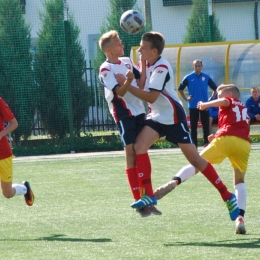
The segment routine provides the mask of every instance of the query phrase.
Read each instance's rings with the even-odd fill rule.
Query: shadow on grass
[[[68,238],[64,236],[66,235],[60,234],[56,234],[48,237],[44,237],[35,239],[34,240],[40,241],[38,240],[50,241],[54,241],[75,242],[107,242],[112,242],[112,240],[110,239],[104,238],[92,239],[74,238]]]
[[[53,241],[70,242],[86,242],[101,243],[112,242],[112,240],[107,238],[88,239],[80,238],[76,238],[64,237],[67,235],[61,234],[53,234],[55,235],[45,237],[41,237],[34,239],[0,239],[0,241],[8,241],[6,240],[13,241]]]
[[[194,246],[217,247],[221,247],[240,248],[260,248],[260,239],[256,239],[252,238],[253,239],[248,239],[244,238],[246,239],[227,240],[214,242],[187,242],[177,242],[164,244],[164,246],[168,246],[166,247],[173,246]]]

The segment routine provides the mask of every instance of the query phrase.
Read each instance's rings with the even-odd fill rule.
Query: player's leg
[[[209,144],[208,137],[210,132],[209,131],[209,111],[207,110],[202,110],[204,111],[200,111],[200,116],[203,129],[203,137],[204,147],[205,147]]]
[[[239,209],[237,205],[237,202],[235,194],[233,194],[229,191],[228,190],[226,186],[221,180],[219,176],[213,167],[211,163],[208,162],[203,158],[199,155],[194,145],[190,144],[179,144],[179,146],[187,159],[193,166],[202,172],[202,173],[211,183],[219,192],[223,200],[224,201],[225,201],[229,211],[230,218],[234,221],[237,217],[239,213]]]
[[[245,174],[247,169],[248,163],[251,147],[248,141],[242,139],[237,137],[230,137],[230,142],[234,145],[232,146],[233,150],[232,153],[229,157],[231,164],[234,169],[234,185],[235,191],[237,198],[238,204],[240,211],[239,210],[239,215],[236,221],[236,233],[239,234],[245,234],[246,232],[244,221],[246,209],[247,193],[245,181]]]
[[[194,167],[194,166],[190,164],[185,166],[181,168],[171,181],[161,186],[154,191],[155,195],[157,199],[160,199],[170,192],[178,185],[187,180],[191,177],[199,172],[199,170]],[[218,155],[218,151],[215,149],[215,145],[213,146],[210,144],[207,148],[202,150],[201,154],[203,158],[207,160],[208,162],[213,163],[213,162],[218,164],[222,162],[226,157],[222,152],[219,157]]]
[[[190,117],[190,122],[191,136],[192,140],[196,147],[197,147],[197,131],[199,116],[199,111],[200,110],[191,108],[189,109]]]
[[[7,198],[11,198],[15,196],[24,195],[25,201],[26,202],[28,206],[32,206],[34,202],[34,196],[29,184],[27,181],[22,184],[12,184],[13,173],[13,169],[12,156],[11,157],[1,160],[0,161],[0,167],[1,187],[3,195]]]
[[[151,173],[151,164],[150,159],[148,154],[148,150],[154,142],[155,143],[160,137],[158,132],[149,126],[145,125],[140,132],[137,137],[134,146],[135,151],[136,155],[136,166],[139,180],[141,181],[143,188],[144,186],[144,191],[145,195],[138,201],[130,205],[135,208],[139,208],[145,206],[149,206],[156,205],[157,201],[154,195],[152,186]],[[155,121],[149,123],[156,125]]]
[[[141,130],[141,125],[143,122],[141,123],[142,115],[138,115],[140,116],[134,116],[125,118],[121,120],[117,124],[122,144],[123,144],[125,153],[126,168],[125,169],[126,175],[129,185],[132,194],[135,200],[139,200],[141,198],[140,193],[140,188],[138,178],[136,171],[136,165],[135,160],[136,162],[136,157],[134,149],[134,142],[139,130],[139,126]]]
[[[244,180],[245,172],[241,172],[237,169],[234,169],[234,177],[235,183],[234,187],[238,205],[239,209],[239,215],[236,220],[236,234],[245,234],[246,232],[244,221],[245,213],[246,209],[247,193],[246,186]]]
[[[136,171],[135,158],[136,157],[135,152],[133,146],[133,144],[129,144],[124,147],[125,152],[126,166],[126,170],[125,168],[126,175],[130,189],[135,200],[139,200],[141,197],[140,192],[140,188],[138,178]]]
[[[190,165],[185,165],[187,166],[182,167],[172,179],[172,180],[157,188],[154,193],[157,199],[158,200],[162,198],[169,193],[179,185],[194,175],[199,172],[194,166]]]
[[[16,194],[16,189],[12,186],[12,182],[5,182],[1,180],[1,185],[2,193],[5,198],[11,198],[15,196]],[[27,193],[26,192],[26,189],[25,192],[23,194]]]

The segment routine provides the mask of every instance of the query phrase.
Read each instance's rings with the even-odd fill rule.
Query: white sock
[[[237,198],[237,201],[239,209],[241,209],[245,211],[246,207],[247,193],[246,187],[245,183],[240,183],[234,186],[235,190],[235,194]]]
[[[27,189],[26,186],[19,184],[12,184],[12,186],[15,190],[16,191],[15,196],[22,195],[26,194],[27,193]]]
[[[178,171],[178,173],[173,177],[179,177],[181,180],[183,182],[188,179],[194,175],[195,175],[196,171],[195,167],[191,165],[186,165],[188,166],[185,166]]]

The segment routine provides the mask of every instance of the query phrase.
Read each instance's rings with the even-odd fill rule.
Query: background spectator
[[[179,86],[178,90],[180,94],[185,101],[188,101],[188,105],[190,117],[190,121],[191,135],[193,142],[197,148],[197,133],[198,121],[200,117],[203,129],[203,135],[204,147],[208,145],[209,127],[209,111],[207,110],[200,111],[197,107],[197,103],[201,101],[202,102],[208,102],[208,86],[213,90],[211,99],[215,97],[216,93],[217,86],[216,85],[208,74],[202,72],[203,65],[201,60],[193,60],[193,67],[194,71],[184,77],[182,81]],[[188,98],[184,93],[184,89],[188,86]]]
[[[258,88],[256,87],[252,87],[250,91],[251,95],[246,101],[246,106],[248,110],[248,114],[250,118],[250,124],[254,122],[260,122],[260,93]]]

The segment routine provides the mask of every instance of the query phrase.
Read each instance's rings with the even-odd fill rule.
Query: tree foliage
[[[66,46],[64,25],[63,4],[63,0],[44,0],[45,12],[41,13],[40,16],[42,23],[42,27],[38,34],[37,49],[35,57],[35,70],[37,83],[39,88],[40,100],[38,108],[44,126],[52,137],[64,138],[69,132],[69,98],[70,92],[68,87],[67,70]],[[85,62],[83,49],[78,39],[80,31],[76,25],[72,16],[69,16],[69,49],[71,50],[70,57],[71,89],[73,113],[73,126],[79,134],[82,121],[86,115],[88,106],[88,90],[83,78],[85,71]]]
[[[31,133],[34,120],[34,115],[37,101],[37,97],[32,68],[32,54],[30,51],[30,28],[26,23],[22,13],[20,1],[16,0],[0,0],[0,79],[0,94],[7,102],[18,120],[19,126],[13,133],[14,140],[18,142],[22,136],[26,140]]]
[[[206,0],[192,0],[193,4],[191,13],[191,17],[188,20],[187,30],[186,34],[184,38],[184,43],[192,43],[215,42],[222,42],[226,39],[222,36],[220,31],[218,27],[218,21],[213,11],[212,20],[212,24],[211,22],[208,13],[208,4]]]

